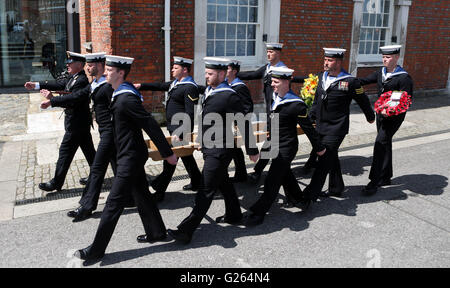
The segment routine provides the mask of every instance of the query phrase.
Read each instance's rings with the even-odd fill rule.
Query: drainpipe
[[[165,48],[165,82],[169,82],[171,80],[170,77],[170,43],[171,45],[170,33],[171,29],[170,24],[171,4],[171,0],[165,0],[165,20],[164,27],[162,27],[162,30],[164,30]],[[165,96],[166,94],[165,98],[167,101],[168,94],[166,91]],[[165,104],[166,100],[164,103]]]

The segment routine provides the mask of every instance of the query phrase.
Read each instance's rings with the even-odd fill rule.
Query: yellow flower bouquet
[[[305,79],[303,86],[301,89],[300,93],[301,97],[306,104],[309,108],[312,106],[314,99],[315,94],[319,80],[317,75],[309,74],[309,78]]]

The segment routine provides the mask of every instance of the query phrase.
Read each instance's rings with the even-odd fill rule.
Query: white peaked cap
[[[381,53],[381,54],[388,55],[392,54],[396,54],[400,53],[400,48],[401,50],[402,45],[391,45],[387,46],[383,46],[379,48]]]
[[[191,64],[195,61],[194,60],[187,58],[176,56],[173,57],[174,60],[174,64],[181,65],[193,65]]]
[[[266,43],[266,48],[269,50],[282,50],[283,46],[283,44],[281,43]]]
[[[282,79],[289,79],[291,78],[294,71],[295,70],[290,69],[286,67],[272,67],[269,69],[269,73],[270,73],[272,77]]]
[[[125,68],[130,68],[134,60],[134,58],[120,56],[110,55],[106,55],[106,65],[114,67]]]
[[[323,48],[323,49],[325,52],[325,56],[328,57],[339,58],[343,58],[346,51],[346,49],[338,48]]]
[[[225,70],[227,69],[230,62],[230,59],[217,57],[205,57],[204,59],[205,63],[205,67],[211,69],[221,70]]]
[[[99,52],[97,53],[85,54],[86,62],[90,63],[93,62],[101,62],[105,60],[106,58],[106,53],[104,52]]]

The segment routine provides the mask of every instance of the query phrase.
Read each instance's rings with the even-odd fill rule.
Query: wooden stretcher
[[[188,156],[193,154],[195,150],[199,150],[200,144],[195,141],[197,136],[196,132],[191,134],[190,144],[182,146],[172,147],[172,150],[177,157],[183,157]],[[268,133],[264,130],[266,130],[266,122],[253,122],[252,125],[254,133],[255,138],[257,143],[262,143],[267,139]],[[162,161],[163,159],[154,143],[150,140],[146,140],[146,143],[149,150],[149,154],[148,157],[155,161]],[[234,137],[238,147],[243,146],[242,136],[239,135]],[[297,124],[297,134],[300,135],[305,134],[301,127]],[[170,145],[172,144],[172,137],[170,136],[165,137]]]
[[[51,91],[52,94],[58,94],[63,95],[70,94],[73,92],[67,91]]]

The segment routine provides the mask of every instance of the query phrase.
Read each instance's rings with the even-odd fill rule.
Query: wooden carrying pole
[[[200,144],[195,142],[197,135],[196,133],[191,133],[191,141],[189,145],[180,146],[172,147],[172,150],[177,157],[182,157],[192,155],[194,151],[200,149]],[[264,131],[266,122],[253,122],[253,127],[254,135],[257,143],[263,142],[267,139],[268,133]],[[149,157],[154,161],[162,161],[163,159],[160,154],[157,148],[151,140],[146,140],[147,147],[149,148]],[[235,136],[235,141],[238,147],[243,146],[242,136]],[[297,124],[297,134],[300,135],[304,134],[302,128]],[[170,145],[172,144],[172,136],[165,137]]]

